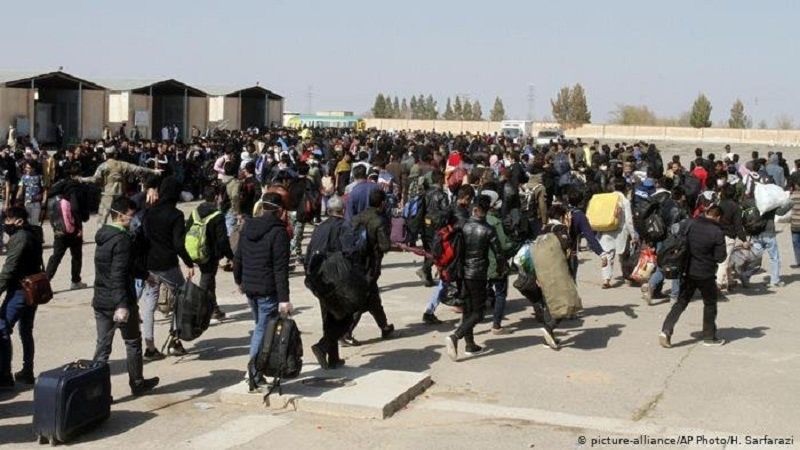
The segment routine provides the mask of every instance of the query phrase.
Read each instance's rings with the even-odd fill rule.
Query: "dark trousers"
[[[15,325],[19,321],[19,332],[23,353],[23,365],[22,370],[29,373],[33,373],[33,365],[35,349],[33,334],[34,321],[37,309],[36,305],[32,307],[26,304],[23,289],[9,290],[0,308],[0,378],[11,376],[12,348],[11,336]]]
[[[508,290],[508,277],[503,277],[505,278],[490,280],[487,284],[487,299],[489,304],[493,309],[493,324],[494,328],[500,328],[505,309]]]
[[[681,281],[679,296],[676,302],[672,307],[663,324],[662,331],[670,336],[673,334],[674,327],[697,289],[700,290],[703,300],[704,307],[703,314],[703,335],[704,339],[716,339],[716,326],[715,322],[717,314],[717,287],[715,278],[700,280],[696,280],[685,276]]]
[[[383,330],[388,324],[388,320],[385,313],[380,296],[377,281],[374,281],[369,283],[369,292],[367,300],[367,310],[373,317],[379,328]],[[354,314],[351,326],[350,326],[348,334],[352,335],[360,320],[363,312],[359,311]]]
[[[47,265],[46,270],[49,280],[53,279],[60,264],[68,248],[71,256],[71,283],[81,283],[82,257],[82,249],[83,241],[81,236],[73,235],[68,235],[59,236],[54,238],[53,249],[53,253],[49,259]]]
[[[426,226],[422,234],[422,238],[423,250],[429,255],[431,252],[431,245],[435,231],[432,227]],[[432,270],[434,261],[432,257],[426,256],[424,259],[422,266],[422,272],[428,280],[432,279]]]
[[[129,385],[133,386],[143,380],[143,366],[142,339],[138,308],[134,306],[129,312],[128,322],[120,325],[120,331],[126,347],[126,362],[129,378]],[[98,362],[107,362],[112,351],[113,333],[109,334],[114,326],[114,310],[104,310],[94,309],[97,333],[97,340],[94,360]]]
[[[339,351],[338,340],[345,336],[351,328],[353,317],[349,316],[342,319],[338,319],[322,308],[322,313],[323,335],[318,342],[319,347],[327,354],[329,363],[340,360]]]
[[[474,345],[473,328],[483,320],[485,313],[487,284],[487,280],[470,280],[468,279],[464,281],[464,303],[462,307],[462,319],[461,323],[454,334],[458,339],[464,338],[467,345]]]
[[[208,300],[211,305],[212,311],[216,311],[219,309],[216,295],[216,276],[219,268],[218,261],[215,260],[211,263],[200,265],[200,276],[198,286],[201,290],[205,290],[208,295]]]

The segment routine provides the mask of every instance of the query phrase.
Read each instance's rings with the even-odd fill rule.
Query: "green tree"
[[[700,93],[694,103],[690,113],[690,122],[692,127],[697,128],[704,128],[711,127],[712,124],[710,118],[712,107],[711,103],[704,94]]]
[[[372,115],[376,118],[387,118],[387,104],[386,99],[383,94],[378,94],[375,100],[374,105],[372,109]]]
[[[429,94],[425,101],[425,119],[430,120],[434,120],[438,119],[438,113],[437,102],[433,99],[432,95]]]
[[[591,114],[588,109],[586,97],[583,87],[578,83],[573,88],[570,93],[569,102],[569,123],[572,125],[579,125],[591,123]]]
[[[410,109],[406,98],[404,97],[401,102],[400,113],[400,117],[403,119],[409,119],[410,117]]]
[[[446,103],[445,111],[444,111],[443,115],[443,119],[446,120],[455,120],[455,115],[452,107],[451,100],[448,96]]]
[[[400,105],[399,100],[397,96],[395,96],[393,100],[392,109],[392,118],[400,118]]]
[[[554,118],[561,126],[565,126],[569,124],[570,116],[570,101],[571,91],[569,87],[566,86],[561,88],[555,100],[551,100],[552,113]]]
[[[493,108],[490,113],[490,120],[496,122],[501,121],[505,119],[505,111],[503,102],[498,95],[494,102]]]
[[[482,107],[479,100],[476,100],[472,107],[472,119],[470,120],[477,121],[482,121],[483,119],[482,115],[483,113],[482,111]]]
[[[740,99],[737,98],[732,107],[730,113],[730,117],[728,121],[728,127],[736,129],[742,129],[747,127],[748,119],[744,112],[744,106]]]
[[[780,130],[787,130],[794,129],[793,119],[789,114],[781,113],[776,119],[776,128]]]
[[[463,104],[462,111],[462,120],[464,120],[468,121],[472,120],[472,116],[473,112],[472,105],[469,99],[465,99]]]
[[[453,109],[454,113],[454,119],[457,120],[463,120],[463,107],[462,102],[459,96],[457,96],[456,95]]]
[[[658,125],[658,120],[655,114],[646,106],[618,104],[615,111],[610,113],[612,123],[620,125]]]
[[[410,102],[410,111],[411,119],[418,119],[419,117],[419,103],[416,97],[417,96],[412,96]]]

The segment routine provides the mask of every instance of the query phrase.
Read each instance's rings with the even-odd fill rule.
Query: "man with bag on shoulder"
[[[269,319],[277,317],[280,311],[291,312],[289,285],[290,241],[285,222],[281,219],[284,213],[281,194],[267,192],[261,199],[261,214],[245,220],[241,232],[240,243],[235,252],[233,273],[235,282],[240,292],[245,294],[251,309],[255,324],[250,343],[248,372],[248,378],[258,384],[266,383],[263,374],[255,373],[253,362],[261,349]]]
[[[323,259],[336,252],[342,252],[343,256],[350,261],[354,261],[355,241],[353,229],[349,221],[344,219],[344,204],[339,196],[333,195],[328,201],[328,218],[317,227],[312,234],[307,250],[305,261],[307,285],[318,280],[319,276],[314,267],[320,265]],[[319,341],[311,347],[312,351],[318,362],[323,369],[335,369],[344,365],[344,360],[340,358],[338,340],[344,337],[351,325],[353,318],[352,313],[338,319],[326,305],[332,301],[338,301],[334,298],[326,298],[319,296],[322,316],[323,334]]]
[[[126,197],[115,197],[110,206],[111,223],[103,225],[98,231],[95,238],[97,245],[95,253],[95,274],[94,293],[92,302],[97,330],[97,341],[94,362],[107,362],[112,350],[113,335],[115,326],[119,327],[126,346],[126,362],[132,396],[138,396],[151,390],[160,383],[158,377],[146,379],[143,376],[143,363],[142,338],[134,279],[132,239],[128,231],[136,212],[135,204]]]
[[[41,228],[29,224],[27,211],[24,207],[14,206],[6,211],[3,227],[5,233],[9,235],[5,260],[0,276],[0,294],[7,293],[0,307],[0,389],[13,389],[15,381],[26,384],[33,384],[35,380],[33,371],[34,349],[33,327],[37,306],[27,304],[22,286],[22,278],[43,272],[42,246],[43,236]],[[11,370],[12,350],[11,336],[14,326],[19,321],[19,331],[23,352],[23,369],[12,376]]]

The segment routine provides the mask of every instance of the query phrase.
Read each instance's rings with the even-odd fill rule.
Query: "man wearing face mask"
[[[28,306],[24,297],[24,291],[21,286],[21,280],[27,276],[42,272],[43,268],[42,249],[43,235],[40,227],[34,227],[29,224],[27,211],[21,207],[10,207],[6,213],[3,227],[5,233],[9,235],[6,258],[0,276],[0,294],[7,293],[0,307],[0,389],[13,389],[15,381],[31,385],[35,382],[33,369],[34,351],[33,326],[37,306]],[[11,336],[14,326],[19,321],[19,332],[23,353],[23,368],[12,377],[11,369],[12,351]]]
[[[134,203],[122,196],[114,198],[110,206],[110,216],[113,223],[102,226],[96,235],[94,296],[92,301],[97,331],[97,341],[94,361],[108,362],[112,348],[113,334],[109,336],[115,324],[119,327],[126,346],[126,361],[131,392],[135,397],[153,389],[160,382],[158,377],[143,379],[143,366],[142,338],[137,300],[134,281],[132,239],[128,231],[136,210]]]

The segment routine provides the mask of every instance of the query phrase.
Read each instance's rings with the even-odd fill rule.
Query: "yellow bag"
[[[620,203],[620,194],[616,192],[611,193],[595,194],[590,201],[587,209],[586,216],[593,231],[600,232],[613,232],[619,230],[620,226],[621,207]]]

